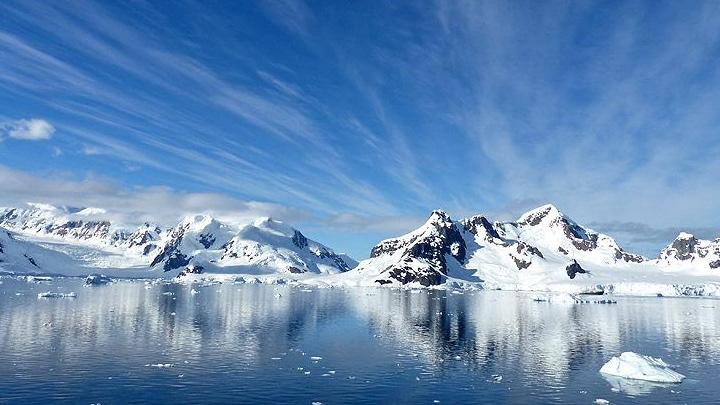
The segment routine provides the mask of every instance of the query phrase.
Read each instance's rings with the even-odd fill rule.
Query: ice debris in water
[[[588,299],[584,299],[581,295],[565,293],[551,294],[544,294],[536,294],[532,296],[532,300],[536,302],[558,303],[563,304],[617,304],[617,301],[609,299],[592,300]]]
[[[155,364],[146,364],[145,367],[150,367],[165,368],[174,367],[174,364],[172,363],[159,363]]]
[[[199,293],[199,291],[194,289],[195,288],[191,289],[191,294],[194,295]]]
[[[113,281],[110,277],[100,274],[92,274],[87,276],[84,282],[84,286],[102,285],[110,283]]]
[[[322,357],[317,356],[313,356],[309,358],[313,361],[318,361],[322,360]]]
[[[42,276],[27,276],[26,279],[27,282],[40,283],[48,282],[52,282],[53,281],[52,277]]]
[[[612,357],[600,370],[601,373],[631,379],[640,380],[663,383],[681,383],[685,376],[670,369],[668,365],[662,359],[646,356],[631,352],[624,352],[618,357]]]
[[[599,398],[595,400],[594,403],[600,405],[606,405],[610,403],[608,400],[600,398]]]
[[[493,374],[492,377],[494,383],[501,383],[503,379],[502,375]]]
[[[72,292],[68,293],[52,292],[42,292],[37,294],[38,298],[75,298],[77,297],[76,293]]]

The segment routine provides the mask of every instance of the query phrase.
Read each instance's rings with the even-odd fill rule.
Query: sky
[[[199,1],[60,2],[7,0],[0,2],[0,206],[34,202],[107,208],[121,223],[152,219],[169,223],[189,213],[206,212],[236,221],[268,215],[294,225],[313,238],[362,259],[378,240],[406,233],[423,222],[432,209],[445,209],[456,219],[479,213],[504,221],[545,203],[553,203],[576,221],[612,235],[625,247],[653,257],[683,229],[708,238],[720,236],[720,2],[606,1],[363,1],[357,2],[278,0],[251,2]]]

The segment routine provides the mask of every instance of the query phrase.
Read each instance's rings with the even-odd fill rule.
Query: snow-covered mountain
[[[298,230],[270,218],[261,218],[250,224],[239,226],[225,224],[208,215],[189,216],[172,228],[164,229],[148,222],[135,229],[126,229],[102,218],[104,211],[97,209],[76,209],[31,203],[27,208],[0,208],[0,226],[16,233],[24,239],[17,242],[38,247],[73,259],[66,273],[77,274],[95,269],[122,275],[135,276],[149,271],[191,273],[210,272],[256,274],[297,274],[306,273],[329,274],[347,271],[357,263],[346,256],[337,254],[327,247],[306,237]]]
[[[104,210],[93,208],[78,209],[35,204],[24,208],[0,208],[0,270],[24,273],[47,273],[71,275],[98,273],[128,277],[186,277],[190,279],[223,274],[261,276],[268,279],[286,278],[301,279],[306,283],[378,286],[404,286],[469,285],[487,288],[576,292],[681,295],[720,295],[720,239],[708,242],[683,233],[653,260],[625,251],[613,238],[580,225],[550,204],[530,211],[511,222],[494,222],[481,214],[456,221],[443,211],[433,211],[424,225],[406,235],[382,241],[373,248],[369,258],[359,263],[308,238],[299,231],[279,221],[264,217],[243,225],[229,224],[207,215],[188,216],[173,227],[166,228],[150,223],[129,229],[107,220]]]
[[[61,269],[72,264],[72,260],[64,254],[45,248],[36,244],[19,239],[17,235],[0,226],[0,270],[23,273],[57,273]]]
[[[519,289],[564,288],[571,290],[601,291],[608,285],[621,280],[630,280],[637,283],[672,279],[675,284],[688,274],[687,267],[693,267],[692,275],[702,274],[713,276],[713,270],[720,266],[720,243],[696,240],[690,236],[676,241],[657,258],[651,260],[626,251],[610,236],[583,227],[550,204],[529,211],[513,222],[491,222],[487,217],[479,215],[457,221],[452,220],[444,211],[433,211],[426,223],[411,233],[381,242],[372,249],[371,257],[343,276],[350,284],[371,285],[436,285],[451,281],[456,283],[481,282],[486,287]],[[716,276],[720,277],[720,268]]]
[[[671,244],[661,251],[658,261],[665,265],[672,266],[676,266],[717,269],[720,273],[720,238],[711,241],[709,240],[698,239],[693,235],[688,233],[682,232],[678,236]]]

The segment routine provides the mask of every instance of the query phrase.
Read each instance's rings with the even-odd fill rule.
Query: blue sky
[[[281,0],[257,2],[47,2],[0,1],[0,205],[31,201],[111,207],[127,220],[145,217],[167,218],[205,209],[229,218],[270,215],[284,219],[329,245],[362,258],[377,240],[405,232],[422,222],[432,208],[443,208],[457,218],[481,212],[505,220],[549,201],[580,222],[615,236],[626,246],[652,255],[682,228],[706,237],[720,236],[720,68],[720,2],[550,2],[492,1],[354,2]]]

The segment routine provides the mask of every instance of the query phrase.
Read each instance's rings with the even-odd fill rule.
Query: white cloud
[[[45,140],[50,139],[56,130],[54,126],[44,119],[34,118],[30,119],[22,119],[6,123],[0,124],[0,139],[2,139],[3,135],[16,139],[25,140]]]
[[[96,178],[89,178],[78,180],[56,175],[37,175],[0,166],[0,206],[22,207],[28,202],[44,203],[59,206],[86,207],[99,207],[107,212],[102,217],[126,226],[134,226],[146,221],[153,221],[165,226],[171,226],[188,214],[209,214],[229,223],[245,223],[259,216],[269,216],[293,223],[307,218],[307,214],[303,211],[277,204],[253,201],[245,201],[217,193],[197,193],[177,191],[167,187],[145,187],[126,189],[121,187],[109,180]]]

